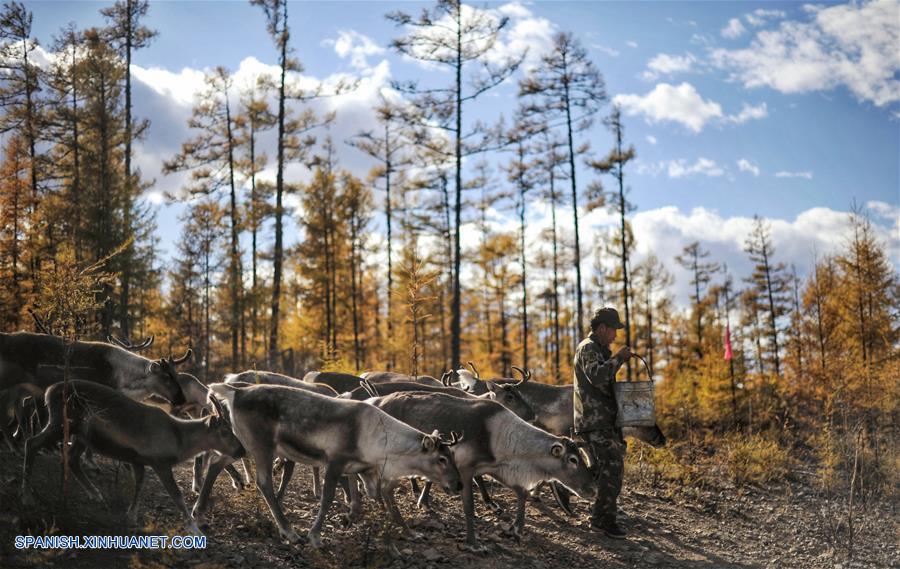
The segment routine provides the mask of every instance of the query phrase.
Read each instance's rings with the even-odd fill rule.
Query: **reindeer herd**
[[[313,547],[322,547],[321,528],[340,486],[350,504],[349,520],[360,519],[366,497],[385,509],[407,538],[417,538],[405,521],[393,494],[408,479],[421,507],[430,508],[430,490],[435,484],[448,494],[461,494],[466,521],[466,549],[480,551],[475,529],[475,488],[489,507],[500,509],[489,494],[488,477],[513,490],[517,501],[516,517],[506,531],[518,540],[523,532],[527,499],[542,483],[549,482],[559,503],[568,513],[569,490],[587,501],[597,494],[588,456],[568,437],[573,423],[573,388],[532,382],[530,371],[515,368],[521,378],[481,379],[475,367],[446,372],[441,378],[369,371],[360,375],[311,371],[302,380],[271,372],[253,371],[231,374],[208,386],[176,368],[191,357],[148,359],[137,353],[152,346],[152,338],[137,346],[110,336],[108,343],[65,340],[52,334],[0,333],[0,430],[11,452],[25,452],[21,483],[23,507],[33,507],[32,470],[37,453],[60,448],[68,421],[68,465],[77,482],[96,500],[105,499],[81,466],[91,452],[130,465],[135,485],[127,516],[129,524],[137,524],[145,468],[153,469],[183,517],[186,531],[201,535],[215,480],[224,469],[237,489],[243,489],[255,472],[255,484],[269,507],[283,541],[301,542],[280,505],[297,463],[311,467],[319,509],[305,540]],[[172,472],[173,466],[194,458],[193,492],[198,496],[190,511]],[[627,433],[658,447],[666,437],[655,427],[631,429]],[[275,489],[276,462],[282,466],[280,485]],[[386,534],[391,553],[397,551]]]

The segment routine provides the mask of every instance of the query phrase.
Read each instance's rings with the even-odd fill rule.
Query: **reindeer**
[[[64,374],[70,379],[78,379],[98,383],[116,390],[131,398],[139,401],[154,393],[175,405],[181,405],[186,402],[177,378],[176,366],[188,360],[193,353],[190,349],[182,358],[151,360],[130,352],[122,347],[98,342],[68,342],[62,337],[24,332],[0,333],[0,390],[22,383],[31,383],[42,389],[64,379]]]
[[[278,526],[280,537],[294,544],[301,539],[287,521],[275,496],[272,479],[272,461],[278,455],[294,461],[324,467],[324,481],[318,514],[306,537],[314,548],[322,547],[321,528],[333,500],[337,481],[343,475],[363,474],[381,482],[381,488],[389,488],[398,479],[410,476],[420,476],[434,480],[449,491],[458,491],[461,486],[459,474],[448,446],[436,434],[428,435],[407,425],[364,403],[327,397],[293,388],[274,385],[256,385],[240,388],[225,384],[213,384],[210,388],[215,395],[222,398],[232,418],[235,433],[256,463],[256,482]],[[194,510],[195,517],[202,517],[208,494],[221,467],[214,462],[210,468]]]
[[[178,419],[155,407],[137,402],[117,391],[101,384],[79,380],[70,380],[66,386],[61,382],[50,386],[44,395],[49,417],[48,423],[41,432],[26,441],[22,486],[22,504],[28,506],[35,504],[30,482],[33,463],[38,451],[61,440],[63,435],[63,405],[67,406],[72,445],[71,469],[76,479],[93,497],[103,500],[103,496],[80,468],[79,456],[88,448],[100,454],[129,464],[134,477],[134,494],[127,513],[128,523],[135,524],[146,465],[154,470],[184,519],[186,531],[199,535],[203,534],[185,506],[182,495],[172,473],[173,466],[202,452],[210,450],[232,457],[240,457],[244,452],[218,402],[213,397],[210,401],[216,414],[206,419],[190,420]],[[166,361],[162,364],[174,374],[174,365]],[[64,402],[64,389],[70,392]]]
[[[467,547],[474,551],[482,551],[476,540],[474,529],[473,478],[479,475],[489,475],[512,489],[517,495],[517,514],[514,523],[507,529],[516,537],[520,536],[524,526],[526,496],[543,480],[557,480],[588,500],[596,494],[592,476],[586,465],[582,454],[571,440],[555,436],[527,423],[496,402],[488,400],[476,401],[452,397],[441,393],[403,392],[384,397],[374,398],[368,402],[392,416],[418,429],[437,429],[446,432],[461,432],[465,440],[453,447],[453,455],[459,469],[463,487],[463,501],[467,530]]]

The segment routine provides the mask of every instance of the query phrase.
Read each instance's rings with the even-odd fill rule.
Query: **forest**
[[[854,521],[876,503],[896,503],[900,462],[896,429],[900,387],[900,275],[864,208],[853,202],[838,252],[818,255],[805,275],[783,262],[767,218],[758,215],[743,245],[753,272],[735,274],[700,241],[692,242],[674,259],[690,277],[690,305],[676,302],[673,276],[656,255],[638,255],[629,217],[641,205],[628,198],[637,150],[628,136],[627,117],[609,99],[602,72],[577,36],[561,31],[533,69],[522,66],[524,54],[501,61],[486,56],[507,21],[481,16],[455,1],[443,0],[419,14],[396,11],[385,15],[397,28],[389,50],[446,70],[442,86],[397,80],[371,111],[379,127],[342,141],[330,136],[335,114],[315,112],[312,103],[353,93],[354,81],[309,87],[294,79],[304,70],[291,41],[308,24],[281,0],[253,0],[280,73],[260,75],[253,85],[237,85],[225,66],[206,70],[205,91],[196,98],[188,125],[192,134],[165,163],[166,172],[188,174],[185,186],[164,198],[184,205],[174,256],[162,256],[156,208],[145,196],[156,184],[135,166],[135,148],[152,128],[132,98],[132,57],[167,32],[146,27],[148,0],[119,0],[102,11],[106,26],[86,29],[67,26],[39,45],[26,4],[6,2],[0,15],[0,172],[0,332],[44,330],[74,340],[105,340],[109,335],[137,343],[152,334],[158,353],[195,353],[185,369],[207,383],[244,370],[270,370],[301,378],[309,370],[350,372],[384,370],[435,377],[473,361],[483,377],[514,377],[513,365],[531,371],[536,382],[571,384],[573,356],[594,308],[616,306],[626,326],[618,340],[646,358],[649,371],[630,361],[619,381],[655,379],[657,421],[670,443],[662,449],[630,444],[628,464],[662,485],[707,486],[725,478],[737,484],[773,484],[806,471],[827,505],[835,549],[853,549]],[[479,103],[501,84],[518,86],[517,107],[492,124],[477,118]],[[586,240],[579,219],[600,208],[615,216],[617,223],[596,243]],[[347,144],[372,159],[366,176],[353,175],[335,156]],[[553,221],[548,231],[529,229],[526,213],[537,206],[549,208]],[[518,223],[506,231],[488,219],[499,208]],[[601,148],[593,137],[600,124],[614,144]],[[306,172],[300,179],[286,173],[297,164]],[[261,140],[276,140],[274,153]]]

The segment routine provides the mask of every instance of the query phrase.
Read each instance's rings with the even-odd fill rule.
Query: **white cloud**
[[[617,57],[621,54],[617,49],[599,44],[590,44],[590,47],[607,55],[611,57]]]
[[[626,44],[627,46],[633,49],[638,47],[639,44],[637,42],[630,40],[626,42]]]
[[[768,114],[767,104],[764,102],[757,106],[751,106],[745,103],[744,103],[741,111],[736,115],[730,115],[728,118],[729,121],[737,124],[742,124],[750,120],[765,118]]]
[[[751,26],[758,27],[766,23],[767,20],[774,19],[781,19],[786,17],[786,12],[779,10],[771,10],[759,8],[755,10],[751,13],[745,14],[744,18]]]
[[[638,211],[631,218],[638,254],[634,262],[639,262],[640,258],[652,252],[666,264],[667,268],[675,277],[676,300],[683,308],[689,305],[690,275],[674,261],[684,246],[694,241],[700,241],[702,247],[710,251],[712,260],[726,263],[736,282],[753,271],[744,249],[744,243],[753,226],[753,216],[723,216],[716,211],[700,207],[684,213],[673,205],[653,210]],[[849,226],[848,213],[821,207],[815,207],[802,212],[793,219],[769,218],[775,252],[774,261],[795,265],[801,278],[811,270],[814,252],[820,256],[837,252],[844,247]],[[900,242],[900,233],[882,224],[874,224],[877,238],[895,252]]]
[[[696,160],[694,164],[687,164],[685,160],[681,159],[668,162],[667,173],[670,178],[680,178],[695,175],[704,175],[710,177],[716,177],[724,175],[724,171],[714,160],[702,157]]]
[[[720,34],[724,37],[730,39],[735,39],[741,36],[746,31],[740,20],[736,18],[732,18],[725,27],[720,30]]]
[[[755,176],[759,176],[760,170],[758,166],[752,163],[746,159],[742,158],[737,161],[737,164],[740,172],[749,172]]]
[[[333,47],[336,54],[343,59],[350,57],[352,67],[359,69],[368,69],[367,58],[376,55],[384,53],[385,49],[377,44],[367,36],[354,30],[340,30],[339,35],[337,39],[327,39],[322,42],[324,45]]]
[[[693,67],[697,60],[691,52],[684,55],[672,55],[664,53],[659,53],[648,61],[647,70],[642,73],[642,77],[647,80],[653,80],[662,75],[671,75],[677,73],[683,73],[692,71]]]
[[[900,55],[897,48],[900,43],[900,4],[892,0],[878,0],[865,3],[852,3],[807,10],[809,21],[782,21],[776,29],[759,31],[748,47],[734,50],[716,49],[710,54],[713,64],[729,71],[733,79],[740,81],[748,88],[768,87],[787,94],[831,90],[844,85],[860,102],[870,102],[879,107],[900,101]]]
[[[676,86],[664,83],[657,84],[653,90],[643,96],[632,94],[621,94],[614,97],[613,103],[620,105],[623,111],[630,116],[643,115],[649,123],[662,122],[675,122],[683,125],[695,133],[699,133],[708,121],[723,118],[721,106],[712,100],[704,100],[691,84],[684,82]]]
[[[647,142],[652,145],[656,145],[657,143],[657,139],[655,136],[651,135],[647,135],[646,138]]]
[[[637,160],[637,174],[648,175],[655,177],[664,174],[671,178],[675,179],[701,175],[709,177],[718,177],[725,174],[725,168],[720,165],[714,160],[700,156],[693,164],[684,159],[664,160],[648,164]]]
[[[814,174],[810,171],[778,171],[773,175],[778,178],[799,178],[808,180],[812,180]]]

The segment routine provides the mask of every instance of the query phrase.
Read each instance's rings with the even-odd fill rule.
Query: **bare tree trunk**
[[[280,74],[279,95],[276,189],[275,224],[275,239],[273,257],[273,285],[271,305],[271,319],[268,352],[269,367],[275,366],[278,359],[278,330],[283,258],[283,224],[284,160],[285,102],[285,87],[287,60],[287,1],[282,3],[284,20],[280,41]]]

